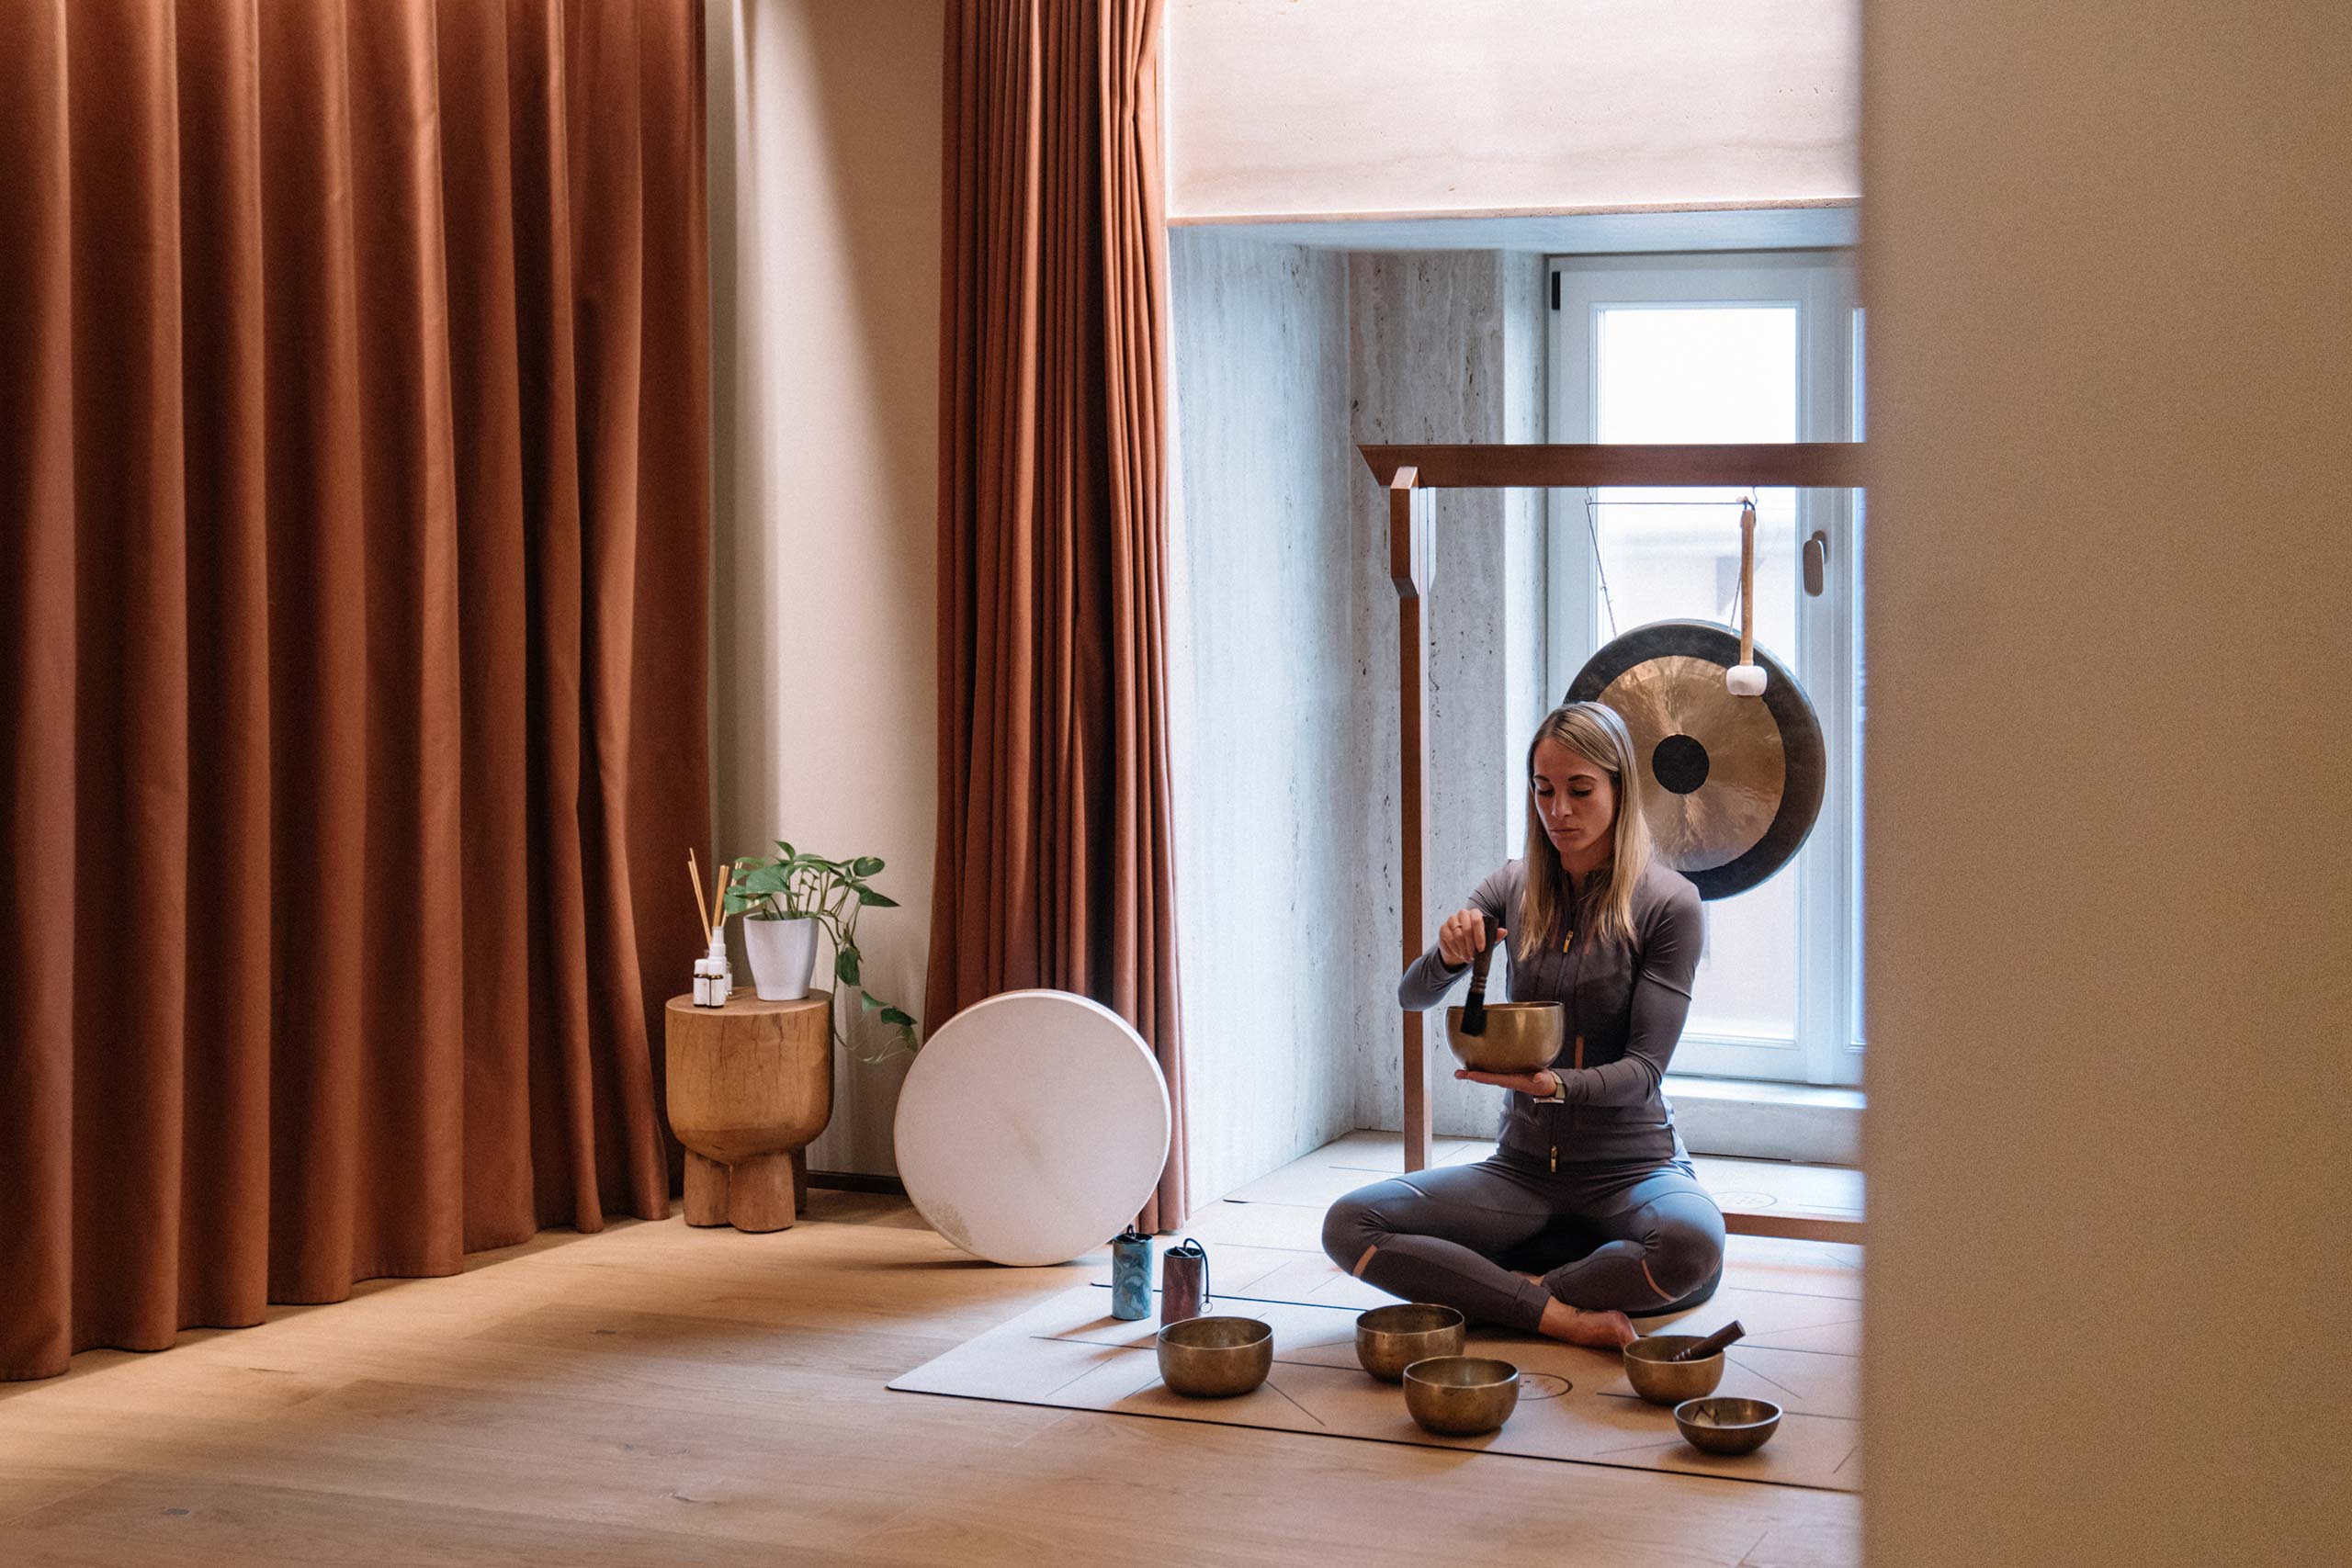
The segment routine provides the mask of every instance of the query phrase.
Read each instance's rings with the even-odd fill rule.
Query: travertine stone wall
[[[1460,906],[1478,880],[1515,852],[1524,827],[1512,779],[1540,699],[1542,496],[1459,491],[1438,497],[1435,579],[1428,616],[1432,767],[1429,927]],[[1350,377],[1352,442],[1485,442],[1536,439],[1541,385],[1540,259],[1490,252],[1356,254],[1350,258]],[[1350,504],[1354,547],[1352,671],[1354,766],[1364,801],[1354,962],[1355,1121],[1359,1126],[1401,1126],[1402,1069],[1394,988],[1400,969],[1396,667],[1397,600],[1386,572],[1386,501],[1360,465]],[[1500,1092],[1452,1079],[1450,1058],[1436,1066],[1435,1116],[1439,1132],[1490,1136],[1499,1111]]]
[[[1347,442],[1347,264],[1339,253],[1258,242],[1228,231],[1194,230],[1170,236],[1177,440],[1170,619],[1171,736],[1176,778],[1177,893],[1193,1201],[1210,1201],[1335,1137],[1351,1125],[1353,1055],[1341,1032],[1351,1013],[1351,969],[1332,955],[1352,942],[1358,839],[1349,729],[1351,692],[1348,496],[1363,471]]]
[[[1544,332],[1541,258],[1491,252],[1351,255],[1251,240],[1244,231],[1199,227],[1171,234],[1179,478],[1174,660],[1181,932],[1195,1195],[1215,1198],[1351,1126],[1399,1126],[1396,649],[1397,602],[1386,573],[1385,502],[1354,449],[1360,440],[1541,440]],[[1442,498],[1430,633],[1434,769],[1432,924],[1516,847],[1522,829],[1516,758],[1543,706],[1543,496],[1463,493]],[[1439,1071],[1441,1131],[1490,1134],[1498,1098]]]

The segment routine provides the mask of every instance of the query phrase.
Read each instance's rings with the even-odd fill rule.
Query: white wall
[[[713,288],[716,824],[723,853],[759,853],[778,837],[830,855],[878,854],[888,863],[878,883],[902,908],[866,913],[859,933],[872,988],[920,1015],[928,943],[935,799],[935,536],[943,19],[942,0],[710,0],[708,17]],[[880,1067],[837,1060],[835,1120],[809,1154],[818,1168],[890,1172],[889,1131],[902,1066]]]
[[[1733,207],[1851,198],[1858,194],[1858,0],[1171,0],[1167,10],[1170,212],[1176,221],[1231,216],[1600,209],[1659,206]]]
[[[2343,1449],[2352,1103],[2352,867],[2345,728],[2352,472],[2352,273],[2343,245],[2352,227],[2352,27],[2341,0],[2293,0],[2226,11],[2184,0],[2044,6],[1950,0],[1871,7],[1865,283],[1871,336],[1870,974],[1871,1287],[1866,1305],[1867,1556],[1871,1563],[2255,1564],[2352,1562]]]

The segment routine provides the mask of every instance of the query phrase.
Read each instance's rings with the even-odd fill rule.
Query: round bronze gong
[[[1727,897],[1762,883],[1795,856],[1817,818],[1826,786],[1826,761],[1821,730],[1810,701],[1789,671],[1760,647],[1753,655],[1769,677],[1762,697],[1735,697],[1725,689],[1725,671],[1739,662],[1739,637],[1726,627],[1705,622],[1670,621],[1639,626],[1600,649],[1573,682],[1565,701],[1600,701],[1624,719],[1645,779],[1645,812],[1660,859],[1692,880],[1704,899]]]

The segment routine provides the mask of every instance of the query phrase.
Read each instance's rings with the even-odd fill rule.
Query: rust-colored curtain
[[[1183,1218],[1183,1125],[1175,957],[1165,671],[1167,288],[1159,108],[1159,0],[955,0],[947,12],[944,242],[939,685],[940,811],[926,1017],[936,1024],[972,1001],[1009,989],[1045,986],[1090,995],[1125,1017],[1159,1054],[1177,1111],[1176,1139],[1146,1226],[1170,1227]]]
[[[161,1348],[184,1326],[254,1325],[270,1303],[334,1301],[368,1276],[454,1273],[465,1251],[519,1241],[544,1225],[665,1214],[669,1190],[650,1057],[659,1005],[695,945],[676,861],[706,837],[707,311],[702,24],[698,0],[0,0],[0,1378],[56,1374],[78,1348]]]

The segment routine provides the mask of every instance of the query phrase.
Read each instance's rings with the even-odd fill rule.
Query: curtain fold
[[[1183,1218],[1183,1130],[1165,681],[1167,290],[1159,107],[1159,0],[956,0],[948,6],[944,221],[939,683],[940,809],[926,1017],[936,1025],[970,1002],[1009,989],[1046,986],[1091,996],[1128,1019],[1159,1056],[1178,1116],[1170,1156],[1145,1224],[1166,1229]]]
[[[255,1324],[270,1303],[338,1301],[362,1278],[456,1272],[463,1253],[616,1213],[664,1215],[670,1189],[655,1077],[659,1007],[699,944],[673,887],[681,847],[707,842],[707,344],[701,5],[683,0],[0,0],[0,1378],[52,1375],[86,1347],[164,1348],[182,1326]]]

